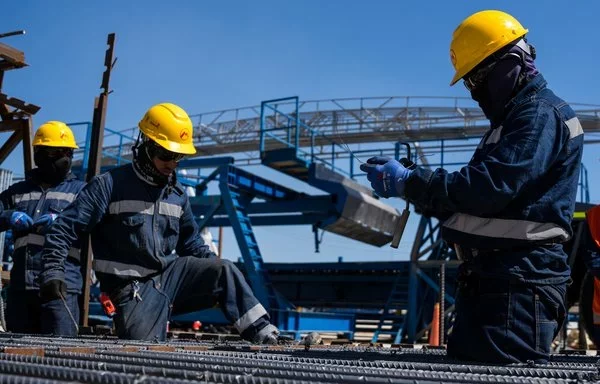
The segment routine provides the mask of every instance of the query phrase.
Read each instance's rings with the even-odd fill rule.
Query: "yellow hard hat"
[[[450,84],[453,85],[489,56],[506,46],[510,43],[524,36],[528,31],[512,16],[504,12],[495,10],[485,10],[473,14],[465,19],[454,31],[450,47],[450,58],[456,72]]]
[[[58,121],[48,121],[40,126],[36,132],[32,144],[34,146],[39,146],[62,147],[75,149],[79,148],[76,143],[73,132],[65,123]]]
[[[187,155],[197,153],[193,143],[193,126],[191,120],[186,112],[180,107],[171,103],[161,103],[151,107],[145,114],[138,125],[142,133],[155,142],[169,151]]]

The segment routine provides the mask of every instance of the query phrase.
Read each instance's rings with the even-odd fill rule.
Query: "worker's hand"
[[[66,285],[64,281],[56,279],[48,281],[40,287],[40,298],[43,303],[58,299],[64,299],[66,296]]]
[[[31,229],[33,223],[33,219],[26,213],[18,211],[16,211],[11,214],[10,223],[11,229],[17,232],[27,231]]]
[[[59,215],[52,213],[48,213],[50,214],[45,214],[41,216],[33,223],[33,227],[34,227],[36,232],[41,234],[45,234],[50,227],[51,225],[58,216]]]
[[[370,182],[372,187],[378,195],[385,198],[404,195],[405,183],[412,171],[406,168],[398,161],[385,157],[376,156],[368,159],[366,163],[360,165],[360,169],[367,173],[367,177]]]

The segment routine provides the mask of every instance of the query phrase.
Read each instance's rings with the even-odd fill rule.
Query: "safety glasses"
[[[157,144],[153,143],[151,145],[151,156],[157,158],[162,161],[167,162],[173,161],[178,162],[185,158],[186,155],[170,151]]]
[[[510,52],[503,55],[497,59],[486,65],[476,70],[471,74],[466,75],[463,79],[463,83],[467,89],[471,92],[480,87],[484,84],[488,76],[497,64],[508,57],[515,57],[519,59],[519,60],[523,60],[519,54],[512,52]]]
[[[463,83],[467,89],[467,90],[471,92],[476,89],[480,87],[484,84],[487,77],[492,70],[495,66],[500,60],[497,60],[475,71],[471,74],[464,77],[463,79]]]

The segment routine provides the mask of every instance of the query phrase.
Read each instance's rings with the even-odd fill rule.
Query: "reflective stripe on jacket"
[[[575,205],[583,143],[583,129],[572,108],[548,89],[542,75],[537,75],[507,105],[506,117],[499,126],[493,127],[486,133],[467,166],[455,172],[438,169],[434,171],[419,166],[408,180],[406,186],[406,197],[420,209],[450,218],[443,223],[442,235],[445,240],[467,247],[481,249],[510,249],[514,247],[565,242],[572,236],[571,222]]]
[[[52,213],[59,214],[70,204],[75,200],[78,194],[86,184],[78,180],[73,174],[69,174],[65,180],[58,185],[44,189],[40,186],[38,174],[39,170],[33,169],[27,176],[26,180],[14,184],[0,194],[0,231],[10,230],[10,217],[14,211],[20,211],[28,214],[34,221],[44,214]],[[44,236],[36,233],[18,232],[13,234],[14,247],[13,260],[13,267],[11,271],[11,287],[18,290],[33,289],[39,289],[38,277],[42,270],[41,253],[44,243]],[[67,287],[69,292],[81,292],[82,282],[79,260],[80,256],[79,241],[75,241],[68,251],[68,258],[65,265]]]
[[[43,280],[62,277],[62,262],[67,255],[71,240],[75,238],[82,232],[90,232],[92,236],[92,245],[94,253],[94,270],[103,288],[107,292],[132,280],[138,279],[161,272],[178,256],[215,257],[202,240],[192,212],[188,197],[179,183],[174,186],[160,187],[153,187],[143,181],[135,174],[132,165],[128,164],[111,170],[93,179],[81,193],[74,205],[63,213],[46,236],[46,243],[43,253],[44,267]]]

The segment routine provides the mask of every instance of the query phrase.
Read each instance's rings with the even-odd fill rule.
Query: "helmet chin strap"
[[[170,176],[166,176],[159,171],[154,164],[148,150],[150,139],[149,139],[140,133],[135,144],[132,148],[133,156],[133,168],[137,176],[143,181],[152,186],[165,187],[169,182]]]

